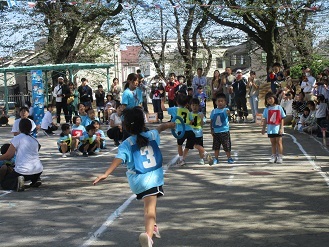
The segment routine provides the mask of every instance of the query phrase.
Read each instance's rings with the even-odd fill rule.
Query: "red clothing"
[[[175,98],[176,87],[179,85],[179,81],[176,80],[175,82],[168,82],[165,88],[165,90],[168,94],[168,99],[170,100],[174,100]]]

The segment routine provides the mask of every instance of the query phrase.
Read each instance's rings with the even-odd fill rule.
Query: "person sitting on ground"
[[[82,152],[84,157],[88,157],[88,155],[94,155],[95,153],[94,151],[98,148],[100,148],[100,143],[97,139],[95,134],[96,130],[95,126],[93,124],[89,124],[91,125],[86,126],[86,132],[80,138],[79,151]]]
[[[0,107],[0,126],[5,125],[5,126],[9,126],[9,117],[6,113],[6,110],[4,108]]]
[[[119,141],[121,141],[123,137],[122,126],[122,121],[121,117],[122,113],[122,109],[121,104],[118,104],[116,110],[116,112],[111,115],[110,118],[110,125],[108,131],[107,129],[107,134],[109,138],[114,140],[114,144],[115,146],[119,146],[120,145]]]
[[[96,132],[95,132],[97,139],[100,143],[100,148],[98,148],[95,150],[95,154],[96,153],[100,152],[100,149],[106,149],[106,137],[103,130],[100,129],[100,125],[99,121],[95,120],[93,120],[91,124],[93,124],[96,129]]]
[[[1,160],[0,163],[0,185],[3,179],[6,175],[8,173],[12,172],[14,167],[15,159],[15,155],[14,157],[8,160]],[[6,153],[10,146],[10,143],[6,143],[1,146],[1,153],[2,155]]]
[[[25,119],[28,118],[29,114],[29,110],[28,108],[24,106],[19,109],[19,112],[20,118],[19,118],[15,120],[11,131],[13,134],[15,136],[20,134],[19,128],[19,124],[21,120],[21,119]],[[31,122],[31,126],[32,124],[31,130],[33,131],[38,128],[37,127],[34,121],[30,119],[29,119]]]
[[[29,119],[34,120],[33,113],[34,115],[34,108],[31,103],[30,101],[26,101],[25,104],[25,106],[29,108],[29,114],[28,118],[31,118]]]
[[[306,108],[305,106],[303,114],[300,117],[299,121],[295,127],[295,130],[302,131],[306,121],[309,118],[310,114],[310,110],[307,106]]]
[[[77,106],[78,110],[78,115],[80,116],[81,120],[81,124],[84,126],[85,119],[88,117],[88,114],[87,114],[85,105],[83,103],[79,103]]]
[[[89,109],[87,113],[88,115],[86,119],[85,117],[85,120],[82,124],[82,125],[87,126],[91,124],[93,122],[91,121],[97,120],[99,123],[99,119],[100,118],[96,117],[96,114],[94,110],[93,109]]]
[[[51,104],[50,103],[47,107],[47,111],[44,116],[41,123],[41,129],[47,133],[52,135],[55,133],[52,131],[55,131],[59,128],[53,123],[53,119],[55,119],[58,117],[52,115],[53,109],[53,105]]]
[[[68,157],[66,155],[66,153],[70,152],[70,155],[75,156],[76,154],[77,153],[73,151],[72,146],[73,148],[77,145],[75,145],[76,141],[81,137],[75,136],[74,138],[71,134],[71,128],[69,124],[67,123],[63,124],[62,124],[61,128],[62,132],[60,135],[60,137],[57,142],[58,149],[61,154],[62,152],[62,157],[64,158]]]
[[[86,131],[85,127],[82,125],[81,124],[81,117],[79,116],[74,116],[73,119],[73,124],[71,134],[74,137],[78,137],[83,136],[83,135]],[[71,145],[71,148],[77,155],[78,151],[79,139],[76,139],[76,142],[73,144],[76,146]]]
[[[316,112],[315,105],[314,101],[308,101],[307,103],[307,107],[311,110],[310,111],[308,118],[304,121],[304,124],[302,128],[302,131],[306,133],[311,133],[311,134],[316,132],[317,128],[318,128],[316,122],[316,115],[315,117]]]
[[[21,132],[10,141],[10,145],[6,153],[0,156],[0,160],[8,160],[14,157],[16,153],[15,166],[12,173],[7,173],[1,183],[2,188],[6,190],[11,190],[24,191],[25,187],[25,181],[31,181],[30,187],[39,187],[41,184],[40,176],[43,171],[43,166],[39,158],[39,154],[38,152],[41,146],[37,140],[30,134],[32,129],[32,124],[31,120],[26,118],[22,118],[19,124],[19,131]]]
[[[302,92],[301,92],[297,95],[296,95],[295,99],[292,104],[293,114],[293,116],[292,127],[296,127],[295,126],[298,122],[300,117],[303,113],[304,109],[307,105],[306,106],[307,102],[303,99],[305,98],[305,94]]]

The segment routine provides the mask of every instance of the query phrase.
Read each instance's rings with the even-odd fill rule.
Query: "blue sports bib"
[[[144,147],[140,149],[139,148],[136,144],[132,145],[132,152],[135,165],[135,170],[137,174],[143,174],[157,169],[161,167],[162,165],[162,155],[160,150],[155,140],[149,140],[149,145]]]

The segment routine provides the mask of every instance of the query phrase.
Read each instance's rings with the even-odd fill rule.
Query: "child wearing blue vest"
[[[95,133],[96,131],[95,125],[91,124],[87,126],[86,127],[86,132],[79,138],[80,142],[80,143],[78,148],[80,152],[82,152],[84,157],[88,157],[88,155],[94,155],[95,153],[94,151],[98,148],[100,148],[100,144],[99,139],[98,141]]]
[[[162,101],[162,111],[168,111],[168,114],[173,118],[177,116],[181,117],[183,119],[185,126],[185,135],[181,138],[177,139],[177,145],[179,158],[176,165],[183,166],[186,164],[185,159],[190,149],[196,148],[200,152],[202,157],[206,157],[208,159],[209,155],[205,151],[201,145],[195,145],[196,141],[195,134],[191,125],[189,124],[194,120],[190,112],[186,107],[189,104],[187,95],[179,94],[176,98],[177,106],[171,107],[166,109]],[[183,127],[180,121],[176,120],[176,131],[179,135],[183,129]],[[212,158],[210,157],[208,162],[212,163]],[[183,151],[183,145],[186,139],[186,143]]]
[[[70,152],[71,155],[77,155],[76,151],[75,153],[74,151],[73,153],[76,141],[79,137],[75,136],[74,138],[71,134],[71,128],[69,124],[65,123],[66,124],[62,124],[61,128],[62,132],[58,141],[57,142],[58,149],[61,154],[62,152],[62,157],[65,158],[67,157],[66,153]]]
[[[284,126],[284,119],[286,115],[282,107],[278,104],[278,100],[275,94],[270,92],[265,95],[265,104],[266,106],[263,112],[263,124],[261,132],[264,136],[266,127],[267,127],[267,132],[269,139],[270,137],[272,155],[269,161],[271,163],[277,163],[281,164],[283,161],[282,157],[283,153],[283,149],[282,138]]]
[[[137,194],[137,199],[143,199],[144,203],[144,213],[145,233],[140,234],[139,239],[141,246],[153,246],[152,236],[154,235],[159,238],[160,236],[156,222],[156,207],[157,197],[161,196],[165,193],[163,191],[164,177],[162,165],[162,155],[160,149],[159,150],[160,139],[159,133],[169,128],[175,128],[175,123],[165,123],[160,125],[157,129],[146,131],[144,120],[144,115],[143,110],[139,107],[135,107],[133,108],[126,108],[123,113],[124,118],[123,123],[124,126],[131,136],[121,143],[118,148],[118,153],[110,166],[103,175],[98,176],[96,180],[92,183],[95,185],[100,181],[105,179],[121,164],[127,164],[127,170],[126,174],[128,179],[129,185],[133,193]]]
[[[220,93],[216,95],[216,102],[217,108],[213,109],[210,116],[211,122],[211,133],[213,137],[213,148],[215,156],[214,164],[218,164],[218,158],[220,150],[220,146],[222,145],[228,159],[227,162],[233,165],[234,161],[231,156],[231,141],[229,129],[229,123],[228,118],[230,114],[229,108],[227,108],[226,97],[224,93]]]

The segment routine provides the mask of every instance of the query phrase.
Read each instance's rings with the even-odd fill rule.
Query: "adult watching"
[[[25,187],[24,186],[24,181],[31,181],[30,187],[39,187],[41,184],[40,176],[43,170],[42,162],[40,161],[38,152],[40,147],[39,142],[35,138],[30,135],[32,127],[32,124],[30,120],[24,117],[19,123],[20,134],[16,136],[12,139],[9,147],[6,153],[0,156],[0,160],[10,160],[16,154],[15,162],[15,166],[13,172],[7,173],[1,183],[2,188],[8,190],[24,191]]]

